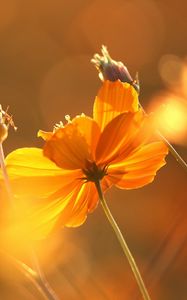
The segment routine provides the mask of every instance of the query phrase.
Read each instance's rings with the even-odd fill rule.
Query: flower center
[[[101,167],[97,166],[95,162],[87,161],[86,162],[86,168],[82,170],[85,175],[85,177],[83,179],[87,180],[85,181],[90,181],[94,182],[99,181],[106,175],[107,175],[107,166]]]

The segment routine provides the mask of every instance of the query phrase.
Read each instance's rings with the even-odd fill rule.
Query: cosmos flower
[[[164,159],[168,150],[162,141],[154,139],[154,133],[149,116],[146,116],[142,110],[138,108],[138,95],[133,86],[128,83],[104,81],[95,100],[93,110],[93,118],[81,114],[73,119],[66,117],[67,122],[64,126],[61,122],[52,132],[39,131],[39,135],[45,140],[44,149],[34,148],[26,148],[18,149],[9,154],[6,159],[6,164],[17,208],[32,229],[33,236],[38,239],[63,226],[75,227],[80,225],[85,221],[87,214],[93,212],[98,203],[98,196],[95,183],[99,181],[104,192],[113,185],[123,189],[133,189],[141,187],[152,182],[157,172],[165,163]]]

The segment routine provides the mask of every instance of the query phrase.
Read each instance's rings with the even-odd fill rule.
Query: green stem
[[[100,200],[102,206],[105,214],[109,222],[113,229],[120,244],[127,259],[129,263],[134,276],[137,283],[139,287],[141,293],[144,300],[150,300],[150,299],[149,295],[142,278],[138,268],[134,259],[123,236],[121,232],[108,207],[101,188],[100,182],[99,180],[95,182],[95,183]]]

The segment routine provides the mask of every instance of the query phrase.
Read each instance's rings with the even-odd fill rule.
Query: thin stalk
[[[114,231],[117,238],[129,263],[134,276],[137,283],[143,299],[146,300],[151,300],[149,295],[142,278],[138,268],[134,259],[123,236],[115,220],[114,219],[112,214],[107,204],[105,199],[101,188],[100,182],[99,180],[95,182],[95,183],[99,197],[102,207],[107,218]]]
[[[6,168],[5,163],[4,153],[2,143],[0,143],[0,165],[2,172],[3,177],[6,189],[11,206],[13,206],[13,202],[12,195],[10,187],[9,179]]]
[[[49,284],[45,276],[45,275],[40,266],[38,258],[35,252],[33,250],[32,252],[32,256],[33,264],[38,275],[38,281],[42,287],[42,288],[46,295],[48,300],[59,300],[58,296],[56,294]]]
[[[42,295],[46,300],[48,300],[48,297],[47,299],[43,290],[38,282],[37,273],[32,269],[28,266],[22,262],[15,258],[10,256],[7,257],[9,257],[16,268],[17,269],[29,280]]]
[[[37,265],[36,272],[22,262],[15,259],[16,264],[18,268],[26,277],[30,279],[31,283],[32,282],[43,297],[48,300],[58,300],[58,298],[48,283],[46,279],[42,274],[43,274],[40,268],[38,262]],[[15,209],[13,200],[13,196],[11,190],[8,174],[6,168],[2,143],[0,143],[0,165],[2,172],[6,189],[9,197],[11,208]],[[35,266],[36,264],[36,257],[35,259]]]
[[[161,138],[163,142],[167,145],[170,151],[170,152],[172,155],[176,160],[185,170],[186,172],[187,170],[187,164],[175,149],[167,139],[163,136],[161,132],[157,130],[156,132],[157,136]],[[139,105],[145,114],[147,115],[147,114],[142,105],[140,103]]]
[[[54,300],[58,299],[56,298],[49,297],[48,291],[43,284],[40,279],[37,272],[35,271],[27,265],[14,257],[11,256],[4,253],[6,255],[16,268],[18,270],[34,285],[38,292],[42,295],[45,300]]]
[[[187,170],[187,164],[175,149],[165,137],[158,131],[157,130],[157,134],[163,141],[168,147],[171,153],[176,160],[185,170],[186,172]]]

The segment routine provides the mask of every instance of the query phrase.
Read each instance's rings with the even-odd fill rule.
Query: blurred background
[[[173,100],[179,104],[181,113],[185,111],[187,103],[187,5],[185,0],[178,1],[144,0],[76,0],[72,1],[58,0],[5,0],[0,0],[0,101],[4,109],[9,105],[18,131],[9,130],[9,137],[4,144],[6,154],[16,148],[28,146],[42,146],[42,141],[36,137],[38,129],[49,130],[67,114],[72,117],[83,112],[91,116],[94,97],[101,84],[94,66],[89,62],[95,52],[99,52],[102,44],[106,45],[113,58],[124,63],[128,68],[132,76],[139,72],[141,90],[140,99],[145,109],[152,110],[156,102]],[[124,191],[113,188],[106,195],[110,207],[126,239],[144,278],[152,300],[187,300],[187,195],[186,173],[178,164],[170,154],[167,158],[167,165],[159,171],[158,175],[152,184],[138,190]],[[86,300],[141,299],[129,266],[103,213],[100,206],[90,215],[84,225],[76,229],[64,229],[56,235],[38,244],[38,253],[41,264],[49,281],[61,299],[76,300]],[[40,296],[19,273],[12,264],[1,257],[0,268],[0,300],[40,299]],[[171,112],[170,119],[175,121],[172,125],[170,138],[183,158],[187,161],[187,135],[186,114],[174,116]],[[174,132],[183,119],[182,131]],[[167,115],[162,124],[168,122]]]

